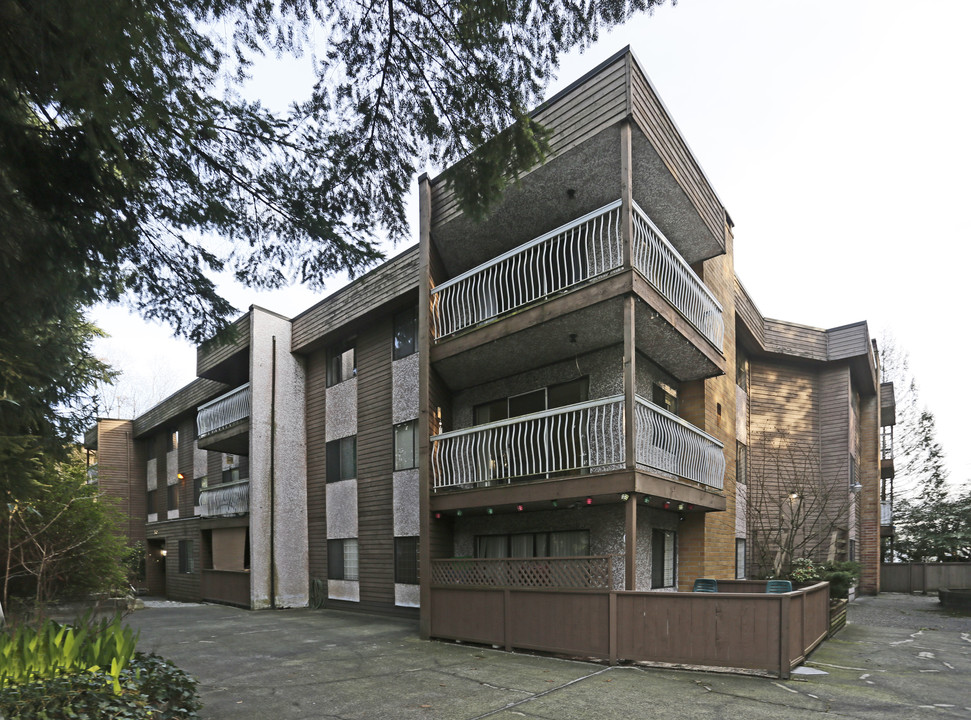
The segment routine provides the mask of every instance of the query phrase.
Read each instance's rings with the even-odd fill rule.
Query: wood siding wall
[[[201,599],[201,539],[198,519],[190,519],[161,523],[156,528],[159,532],[157,536],[153,535],[153,539],[164,539],[166,552],[165,563],[166,597],[173,600],[190,601],[197,601]],[[179,573],[179,540],[189,540],[193,541],[194,565],[194,573]]]
[[[327,340],[327,336],[348,325],[369,315],[382,306],[410,292],[416,292],[418,285],[418,249],[416,245],[391,259],[295,318],[292,324],[292,351],[296,353],[313,351]]]
[[[212,340],[201,344],[197,349],[197,358],[196,375],[201,376],[240,351],[249,346],[251,331],[250,315],[248,312],[232,323],[232,340],[226,341]]]
[[[99,420],[97,426],[97,455],[98,489],[122,514],[118,527],[118,533],[129,544],[145,539],[145,461],[144,452],[137,452],[132,438],[133,422],[125,420]]]
[[[827,341],[825,331],[818,329],[775,320],[767,319],[765,323],[764,335],[765,339],[765,349],[769,352],[816,360],[827,360]]]
[[[326,488],[326,351],[320,350],[307,357],[306,425],[307,439],[307,496],[309,571],[311,582],[315,579],[321,580],[326,586],[327,576]]]
[[[370,611],[387,610],[394,607],[393,487],[392,483],[393,461],[392,410],[392,324],[390,316],[385,316],[357,338],[358,376],[358,434],[357,441],[358,463],[358,537],[360,572],[360,609]]]

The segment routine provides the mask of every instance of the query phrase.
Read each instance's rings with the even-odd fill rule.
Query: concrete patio
[[[752,676],[625,666],[612,667],[586,662],[503,652],[476,646],[419,640],[416,622],[335,611],[292,610],[252,612],[224,606],[149,602],[127,620],[141,632],[140,649],[158,652],[198,678],[204,719],[380,718],[507,719],[518,718],[662,718],[675,713],[686,718],[820,718],[825,717],[886,718],[968,717],[971,713],[971,618],[942,612],[935,597],[888,594],[851,603],[847,628],[816,650],[802,670],[818,674],[798,674],[788,681]]]

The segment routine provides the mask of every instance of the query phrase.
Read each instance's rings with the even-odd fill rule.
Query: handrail
[[[720,303],[646,213],[634,202],[632,259],[634,266],[643,277],[662,295],[697,329],[720,351],[723,345],[724,327],[723,310]]]
[[[657,469],[719,489],[723,489],[725,468],[723,445],[720,441],[668,411],[637,396],[635,416],[635,452],[638,465]]]
[[[438,285],[431,289],[431,327],[433,338],[437,340],[494,318],[607,273],[623,265],[620,220],[620,201],[615,201],[497,256]]]
[[[199,438],[205,437],[248,417],[250,413],[250,383],[248,382],[202,405],[197,408],[197,425]]]
[[[250,495],[249,478],[241,480],[210,486],[202,490],[199,501],[203,517],[221,516],[243,514],[249,512],[249,501]]]

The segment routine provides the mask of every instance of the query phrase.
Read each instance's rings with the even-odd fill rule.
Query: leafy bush
[[[80,720],[189,720],[197,717],[201,705],[198,699],[195,680],[157,655],[135,653],[128,667],[121,671],[118,677],[120,692],[114,692],[107,674],[85,672],[42,679],[0,688],[0,716],[10,720],[60,720],[65,717]]]
[[[848,598],[849,588],[854,587],[860,576],[860,565],[856,562],[829,562],[819,565],[809,558],[798,558],[793,561],[791,570],[787,577],[794,582],[804,583],[823,580],[830,582],[830,597],[835,598]]]
[[[25,683],[37,679],[49,679],[60,675],[86,672],[104,675],[117,694],[121,692],[119,681],[120,673],[129,663],[135,651],[137,637],[128,626],[122,626],[120,615],[95,622],[90,611],[73,626],[66,626],[49,619],[36,628],[26,625],[21,625],[0,634],[0,686]]]

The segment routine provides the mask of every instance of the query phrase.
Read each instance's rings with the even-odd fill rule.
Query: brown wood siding
[[[615,62],[605,67],[564,94],[556,96],[533,112],[533,117],[550,131],[549,143],[550,151],[546,158],[547,162],[566,152],[581,142],[622,120],[629,113],[626,88],[626,56],[620,56]],[[448,185],[443,175],[432,181],[431,193],[433,228],[451,221],[461,213],[455,193]]]
[[[295,318],[292,323],[292,351],[296,353],[313,351],[327,335],[354,321],[362,318],[381,306],[417,289],[418,283],[418,250],[416,246],[389,260]]]
[[[815,328],[808,327],[777,320],[767,319],[765,323],[765,349],[770,352],[817,360],[827,360],[827,344],[825,331]]]
[[[194,505],[193,501],[194,489],[194,443],[196,435],[196,425],[194,416],[182,421],[179,425],[178,472],[184,476],[179,482],[179,509],[181,518],[191,518],[194,514]]]
[[[735,282],[735,303],[736,319],[741,321],[749,332],[759,344],[762,350],[765,346],[765,320],[745,288],[736,277]]]
[[[652,144],[660,157],[698,211],[714,237],[722,244],[724,236],[725,211],[696,160],[642,69],[632,58],[631,89],[633,118]]]
[[[393,491],[392,483],[393,461],[392,413],[392,321],[389,315],[372,324],[358,339],[357,349],[358,373],[358,433],[357,437],[358,489],[358,538],[360,573],[360,609],[365,610],[386,610],[394,607]]]
[[[895,407],[895,395],[894,384],[891,382],[885,382],[880,384],[880,426],[890,426],[896,424]]]
[[[837,367],[827,367],[820,372],[820,425],[821,471],[824,478],[837,478],[849,480],[848,460],[850,449],[850,412],[850,376],[849,369],[846,365]]]
[[[866,323],[863,322],[832,329],[825,331],[828,343],[828,358],[832,360],[839,360],[867,354],[870,346]]]
[[[306,426],[307,448],[307,496],[309,573],[311,581],[317,578],[326,584],[327,578],[326,480],[326,351],[320,350],[308,356],[306,367]]]
[[[250,314],[247,313],[232,323],[234,336],[231,342],[221,342],[214,340],[207,341],[197,347],[197,359],[196,374],[201,376],[240,351],[249,346],[250,342]]]
[[[207,451],[207,485],[210,486],[220,483],[222,480],[222,453],[215,451]]]
[[[162,523],[157,526],[158,535],[152,535],[153,540],[164,539],[166,552],[165,565],[166,597],[173,600],[190,601],[202,600],[201,591],[201,537],[198,519],[189,519]],[[179,540],[192,540],[195,565],[194,573],[179,573]]]
[[[140,438],[161,426],[172,422],[182,415],[191,411],[194,418],[196,407],[232,389],[225,384],[203,378],[198,378],[193,381],[134,420],[134,431],[135,437]]]
[[[127,544],[145,539],[144,521],[145,511],[144,457],[136,453],[132,436],[132,422],[125,420],[99,420],[97,427],[98,440],[97,469],[99,490],[122,514],[117,530]],[[143,472],[137,473],[140,459]]]

